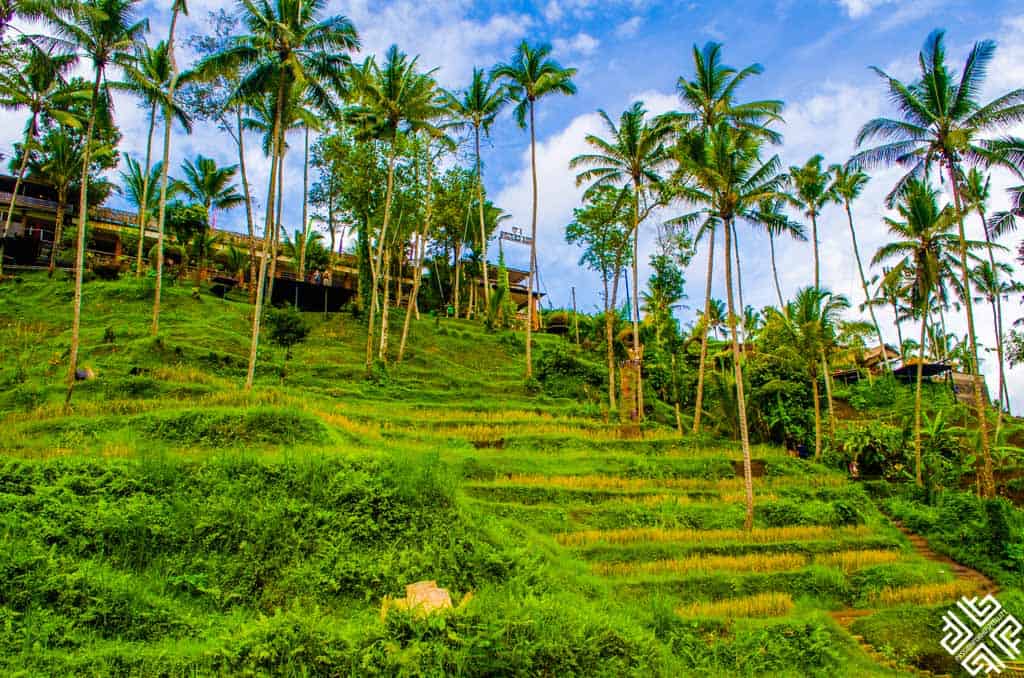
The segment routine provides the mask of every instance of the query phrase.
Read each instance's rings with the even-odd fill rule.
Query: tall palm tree
[[[410,59],[394,45],[388,50],[382,68],[372,56],[352,74],[352,87],[355,103],[348,111],[346,119],[354,125],[356,139],[361,141],[375,139],[387,144],[388,168],[383,219],[375,253],[371,261],[373,281],[369,314],[366,356],[366,370],[372,369],[373,355],[374,325],[378,302],[378,292],[383,279],[384,249],[388,238],[394,194],[395,170],[399,148],[398,137],[403,134],[411,136],[421,132],[434,137],[442,136],[442,131],[435,123],[444,113],[433,71],[424,74],[417,70],[418,57]],[[379,359],[386,360],[387,333],[387,310],[385,306],[382,313]]]
[[[148,187],[154,185],[160,176],[161,168],[159,162],[149,168],[148,172],[144,171],[142,165],[127,153],[123,153],[122,158],[126,168],[120,172],[121,182],[121,190],[128,203],[136,207],[137,212],[142,214],[147,221],[155,216],[158,206],[157,197],[154,192],[148,191]]]
[[[696,134],[685,135],[675,151],[680,174],[689,178],[689,182],[676,187],[679,199],[699,207],[699,211],[689,216],[693,220],[711,220],[720,224],[724,233],[726,297],[731,338],[740,434],[744,460],[744,473],[746,496],[746,526],[749,530],[753,524],[753,495],[750,462],[750,448],[740,350],[737,331],[737,316],[733,293],[732,254],[733,226],[738,219],[756,223],[763,219],[756,208],[765,201],[781,199],[785,179],[778,156],[773,156],[767,160],[761,160],[761,136],[745,130],[737,130],[722,121],[715,128]]]
[[[70,405],[76,376],[80,337],[83,260],[88,213],[88,196],[90,156],[100,93],[108,67],[128,61],[135,46],[149,26],[146,20],[136,21],[134,13],[137,0],[82,0],[71,13],[65,13],[56,8],[47,11],[46,19],[56,34],[56,40],[72,49],[78,54],[92,61],[94,74],[82,162],[78,217],[78,227],[75,266],[75,284],[71,346],[69,356],[68,385],[65,404]]]
[[[784,212],[785,202],[779,198],[762,201],[758,207],[757,215],[758,219],[757,224],[763,228],[768,235],[770,248],[770,259],[774,283],[779,303],[779,309],[784,311],[786,307],[779,280],[775,252],[775,237],[787,235],[798,241],[806,242],[807,238],[803,225],[788,218]]]
[[[874,305],[867,303],[871,298],[859,250],[857,236],[852,213],[852,203],[859,197],[870,178],[865,172],[849,165],[835,164],[828,168],[832,176],[832,182],[830,190],[836,200],[842,202],[847,216],[855,258],[867,306],[879,345],[884,355],[885,345],[883,337],[874,309]],[[888,361],[883,361],[886,371],[891,369]]]
[[[31,155],[36,149],[40,118],[45,116],[69,127],[80,127],[81,122],[70,110],[73,104],[88,98],[88,90],[81,86],[69,85],[63,76],[77,63],[77,56],[73,54],[54,53],[53,46],[48,50],[43,50],[30,40],[25,42],[27,53],[24,60],[19,59],[9,68],[0,73],[0,108],[15,111],[26,109],[30,115],[25,129],[15,183],[0,236],[0,274],[2,270],[5,243],[11,225],[17,197]]]
[[[586,136],[587,143],[594,148],[595,152],[574,157],[570,162],[570,169],[584,169],[576,178],[577,186],[586,183],[591,187],[631,185],[633,193],[632,237],[633,242],[632,271],[633,275],[632,302],[632,341],[635,360],[641,360],[639,340],[639,313],[638,238],[640,225],[658,200],[646,201],[654,195],[662,181],[660,171],[667,167],[671,159],[666,143],[673,130],[668,118],[646,119],[646,111],[641,102],[636,102],[621,114],[618,126],[602,109],[599,113],[609,134],[608,140],[591,134]],[[637,370],[636,398],[634,420],[643,420],[642,367]]]
[[[782,100],[762,100],[738,104],[734,99],[737,89],[749,76],[763,74],[763,67],[756,63],[739,70],[722,63],[722,44],[708,41],[701,50],[695,44],[692,50],[696,77],[690,81],[681,76],[677,83],[677,90],[686,110],[679,115],[685,126],[694,129],[710,129],[725,121],[735,128],[744,130],[773,144],[781,141],[781,136],[769,127],[770,123],[781,121]]]
[[[40,153],[34,154],[28,164],[28,173],[31,178],[48,183],[53,187],[57,195],[54,237],[49,259],[48,274],[52,278],[63,236],[62,232],[64,224],[69,195],[80,175],[84,153],[82,147],[66,128],[58,128],[48,133],[43,140]],[[96,158],[99,154],[109,152],[109,148],[93,149],[92,156]]]
[[[927,325],[933,298],[940,284],[948,253],[957,250],[958,241],[952,230],[956,211],[950,206],[940,207],[936,190],[923,181],[911,180],[906,185],[897,209],[902,220],[885,219],[889,232],[897,239],[879,248],[872,263],[879,263],[896,258],[900,260],[885,277],[894,281],[904,281],[913,311],[920,319],[919,351],[916,377],[914,433],[915,437],[915,477],[918,485],[923,487],[921,424],[921,390]]]
[[[282,152],[283,138],[282,115],[287,94],[297,80],[308,87],[318,106],[328,112],[334,109],[329,90],[341,90],[341,81],[350,64],[349,53],[359,49],[358,34],[349,20],[339,14],[320,20],[320,15],[326,4],[325,0],[260,0],[244,3],[242,12],[243,22],[248,33],[231,41],[227,48],[202,60],[194,69],[197,77],[206,78],[242,70],[244,74],[229,98],[229,103],[235,105],[250,101],[261,95],[274,94],[275,107],[270,154],[271,161],[266,210],[264,248],[257,285],[257,297],[253,312],[250,352],[245,388],[251,390],[254,378],[270,243],[275,217],[275,189],[278,183],[278,161]]]
[[[169,181],[168,174],[169,158],[171,142],[171,131],[174,117],[173,106],[179,78],[179,70],[176,63],[174,43],[177,23],[179,16],[188,13],[186,0],[173,0],[171,20],[167,45],[167,59],[170,76],[166,92],[167,103],[163,106],[164,132],[163,147],[163,157],[161,165],[160,190],[157,225],[156,277],[151,328],[151,335],[156,336],[159,330],[159,320],[162,288],[163,254],[166,208]]]
[[[447,105],[456,119],[473,130],[477,187],[477,199],[481,238],[481,261],[485,304],[489,304],[490,292],[487,264],[487,239],[485,223],[481,151],[481,136],[489,136],[490,129],[501,110],[509,102],[506,87],[496,86],[494,75],[488,76],[483,69],[474,67],[470,84],[460,97],[450,94],[446,95]]]
[[[981,136],[1024,120],[1024,88],[1016,89],[984,104],[977,100],[995,50],[995,42],[989,41],[974,43],[958,79],[947,66],[943,31],[935,31],[928,36],[919,55],[919,77],[908,85],[876,68],[875,72],[886,81],[891,101],[896,105],[901,118],[875,118],[862,127],[857,136],[857,145],[862,146],[874,140],[881,141],[880,145],[860,152],[853,157],[852,163],[867,167],[895,163],[908,168],[908,172],[897,184],[890,196],[891,200],[900,194],[911,179],[922,176],[934,165],[949,179],[957,215],[961,278],[964,289],[969,287],[968,249],[963,220],[964,208],[961,189],[964,163],[976,164],[1000,160],[991,153],[995,145]],[[983,496],[992,497],[995,493],[986,405],[980,376],[975,374],[973,379],[975,404],[981,445],[980,489]],[[965,304],[972,364],[978,365],[977,343],[972,302],[968,293]]]
[[[819,243],[817,219],[825,205],[833,201],[834,197],[830,189],[831,172],[822,168],[823,157],[819,154],[811,157],[804,165],[790,167],[789,174],[793,191],[791,195],[792,202],[811,220],[811,233],[814,261],[814,287],[821,287],[820,276]]]
[[[763,66],[755,63],[740,70],[722,63],[722,44],[708,41],[702,50],[693,45],[694,76],[692,80],[679,77],[677,88],[684,110],[679,114],[680,126],[698,132],[711,130],[723,123],[735,129],[744,130],[755,137],[773,143],[781,142],[781,136],[769,127],[770,123],[781,122],[782,100],[763,100],[744,103],[737,102],[735,98],[740,85],[749,77],[763,73]],[[702,337],[693,432],[698,433],[701,425],[707,348],[707,337],[705,333]],[[711,300],[711,282],[713,274],[714,232],[717,223],[712,220],[703,226],[710,229],[709,246],[709,257],[704,305],[706,313]]]
[[[576,87],[572,79],[576,73],[576,68],[564,68],[556,61],[550,58],[551,46],[546,44],[532,46],[524,39],[519,45],[510,61],[497,65],[491,73],[494,78],[506,82],[510,99],[515,102],[514,116],[520,128],[525,129],[529,126],[531,151],[532,201],[530,259],[528,279],[528,308],[526,328],[526,378],[532,377],[532,334],[534,319],[534,288],[537,268],[536,241],[538,198],[536,155],[536,128],[535,111],[538,100],[557,94],[570,95],[576,94]]]
[[[1013,269],[1010,265],[1000,262],[993,264],[990,260],[976,266],[972,272],[972,277],[977,291],[983,295],[980,299],[975,297],[974,302],[987,301],[991,307],[993,319],[993,329],[996,335],[997,349],[997,355],[1001,355],[1002,333],[1003,329],[1002,320],[1001,302],[1004,297],[1024,291],[1024,284],[1012,279]],[[1002,413],[1009,410],[1009,395],[1005,382],[1001,381],[998,398],[1000,405],[999,412],[997,416],[997,430],[1001,427]]]
[[[1002,287],[1000,277],[1009,273],[995,262],[993,237],[987,225],[986,204],[990,195],[990,178],[976,168],[971,167],[963,181],[963,190],[964,209],[976,211],[981,221],[981,226],[987,245],[988,267],[982,270],[983,287],[987,289],[986,294],[988,301],[992,303],[996,334],[995,338],[998,364],[998,388],[1000,407],[997,416],[997,428],[1001,425],[1003,411],[1008,409],[1008,390],[1006,385],[1005,372],[1002,313],[1002,294],[998,292]]]
[[[151,180],[152,144],[158,111],[171,110],[178,123],[187,130],[191,130],[191,119],[182,105],[168,96],[171,77],[171,68],[167,43],[162,41],[152,48],[142,43],[137,46],[132,60],[123,65],[124,80],[116,86],[131,93],[148,105],[148,128],[144,163],[139,173],[143,180],[141,188],[141,202],[135,203],[138,207],[138,219],[139,239],[136,258],[136,277],[141,277],[144,255],[145,229],[150,218],[154,215],[143,211],[142,206],[149,206],[149,195],[155,185]]]
[[[820,395],[818,385],[819,377],[824,379],[828,387],[827,361],[825,357],[835,343],[840,314],[850,306],[847,297],[814,287],[805,287],[798,291],[795,299],[779,312],[783,325],[790,334],[794,347],[805,360],[812,389],[815,419],[815,460],[820,458],[822,446]]]
[[[237,165],[218,167],[215,160],[199,154],[194,161],[186,158],[181,167],[184,177],[180,185],[182,193],[205,208],[209,217],[211,228],[216,226],[215,210],[229,210],[244,203],[244,198],[237,190],[233,181],[238,169]]]

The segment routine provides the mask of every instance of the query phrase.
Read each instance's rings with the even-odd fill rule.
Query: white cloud
[[[580,32],[568,39],[557,38],[553,40],[552,44],[555,50],[562,52],[574,52],[586,56],[591,54],[600,46],[600,41],[592,36],[584,32]]]
[[[615,32],[616,36],[624,39],[633,37],[638,34],[639,29],[643,22],[643,18],[638,15],[625,20],[616,27]]]
[[[550,23],[558,22],[562,17],[564,13],[562,8],[558,1],[559,0],[550,0],[545,7],[543,13],[546,20]]]
[[[842,7],[851,18],[858,18],[867,15],[876,7],[894,2],[896,0],[837,0],[838,4]]]

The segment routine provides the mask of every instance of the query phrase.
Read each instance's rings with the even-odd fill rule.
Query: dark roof
[[[950,372],[952,368],[948,364],[942,363],[924,363],[921,367],[923,377],[931,377]],[[902,380],[916,379],[917,374],[918,364],[914,363],[906,364],[898,368],[893,370],[893,375]]]

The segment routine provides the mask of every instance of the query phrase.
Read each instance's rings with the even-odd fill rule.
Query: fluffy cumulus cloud
[[[592,36],[585,32],[580,32],[568,38],[557,38],[552,41],[552,45],[555,51],[560,54],[567,53],[575,53],[584,56],[589,56],[599,47],[600,41]]]

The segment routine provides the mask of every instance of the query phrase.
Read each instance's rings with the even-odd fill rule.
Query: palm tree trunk
[[[986,223],[985,212],[980,206],[978,210],[982,225],[982,229],[985,236],[989,261],[993,274],[993,280],[995,284],[996,290],[992,304],[996,335],[996,345],[998,365],[998,381],[1000,406],[997,416],[996,432],[1001,428],[1003,410],[1008,411],[1009,404],[1004,398],[1004,393],[1008,393],[1005,377],[1004,348],[1002,333],[1002,320],[1000,287],[999,275],[994,258],[993,245]]]
[[[249,261],[250,273],[249,296],[250,303],[256,303],[257,263],[254,218],[250,190],[245,162],[244,135],[242,120],[242,107],[236,107],[237,142],[239,157],[239,168],[244,194],[249,242]]]
[[[460,292],[461,270],[461,252],[462,244],[461,240],[456,240],[454,247],[454,269],[453,292],[453,302],[455,318],[458,318],[460,313]]]
[[[422,278],[422,272],[425,253],[426,241],[430,233],[432,217],[432,196],[430,188],[432,184],[432,163],[430,155],[430,141],[428,136],[426,143],[426,178],[425,209],[424,222],[421,233],[417,233],[413,277],[413,286],[408,300],[398,354],[396,362],[400,363],[403,358],[411,320],[414,313]]]
[[[820,273],[819,250],[818,234],[816,216],[815,212],[811,210],[812,236],[814,263],[814,284],[815,288],[820,290]]]
[[[366,354],[366,371],[369,376],[373,362],[373,344],[375,319],[378,300],[378,289],[381,281],[383,248],[389,225],[394,183],[394,175],[397,151],[394,143],[392,142],[389,156],[386,189],[384,216],[376,252],[371,262],[371,276],[372,280],[370,309],[369,309]]]
[[[253,385],[259,336],[269,259],[271,251],[271,237],[274,231],[275,187],[277,183],[277,157],[280,153],[281,141],[281,124],[283,100],[285,91],[284,77],[279,79],[272,135],[271,161],[265,222],[263,250],[256,287],[257,293],[254,306],[249,360],[245,387],[245,391],[250,391]]]
[[[891,367],[888,361],[885,357],[886,353],[884,340],[880,328],[874,309],[874,306],[870,303],[871,299],[864,270],[859,252],[859,248],[851,210],[850,202],[845,199],[844,204],[848,219],[854,253],[859,273],[863,291],[865,295],[865,301],[878,339],[884,366],[887,372],[891,372]]]
[[[155,101],[151,106],[147,139],[145,162],[142,179],[143,179],[142,192],[138,213],[139,241],[137,249],[136,266],[136,278],[141,278],[143,265],[144,254],[145,232],[148,219],[149,195],[149,184],[151,161],[152,144],[156,121],[157,105]]]
[[[51,248],[48,271],[48,276],[52,278],[55,270],[56,257],[60,248],[67,198],[67,188],[63,185],[58,191],[58,198],[55,217],[55,231],[53,244]]]
[[[923,367],[925,352],[925,341],[927,322],[927,314],[922,311],[919,352],[916,374],[915,411],[914,435],[915,439],[915,475],[916,483],[919,487],[923,487],[922,460],[921,420]]]
[[[95,126],[96,108],[102,75],[102,70],[97,67],[91,96],[90,113],[83,150],[81,183],[80,188],[77,241],[76,250],[72,333],[69,360],[68,385],[65,401],[65,408],[70,407],[76,376],[80,338],[81,308],[85,239],[88,217],[88,203],[87,199],[91,145]]]
[[[823,349],[821,352],[821,359],[823,371],[823,376],[826,392],[826,398],[829,414],[830,434],[830,438],[834,440],[837,425],[832,394],[832,387],[831,374],[826,356]]]
[[[643,364],[640,345],[639,328],[639,297],[638,266],[639,250],[638,246],[639,226],[639,208],[640,190],[639,183],[634,177],[633,246],[632,277],[633,286],[632,293],[633,349],[634,357],[637,362],[636,406],[635,421],[643,421],[644,413],[643,382],[642,376]]]
[[[487,262],[487,243],[484,208],[482,169],[480,143],[480,125],[474,125],[475,139],[476,163],[478,198],[481,244],[481,259],[485,307],[489,306],[490,296]]]
[[[962,268],[964,299],[968,328],[969,344],[975,372],[972,378],[976,412],[980,436],[982,464],[979,475],[981,495],[987,499],[996,496],[987,417],[987,405],[982,389],[973,311],[973,306],[970,292],[970,282],[967,258],[967,245],[963,217],[962,204],[956,170],[952,158],[948,156],[945,159],[951,183],[957,215],[960,263]]]
[[[284,159],[286,151],[283,139],[279,151],[276,193],[277,197],[276,214],[273,223],[269,269],[269,273],[267,282],[268,290],[264,303],[272,302],[273,291],[275,287],[277,263],[281,234],[283,203],[283,185]],[[286,131],[282,129],[281,133],[283,138]]]
[[[786,307],[781,290],[776,262],[774,243],[774,234],[769,229],[770,258],[773,277],[780,309],[784,314],[786,311]]]
[[[308,185],[309,163],[309,126],[304,126],[304,149],[303,182],[302,223],[302,229],[303,239],[300,247],[299,264],[299,275],[301,279],[304,279],[306,267],[305,266],[310,226],[308,219]]]
[[[812,390],[815,419],[815,461],[820,459],[822,445],[821,444],[821,412],[820,399],[817,376],[815,372],[811,373]]]
[[[174,37],[176,25],[181,5],[175,1],[173,10],[167,46],[167,53],[171,76],[168,91],[168,98],[169,104],[164,109],[165,127],[163,146],[163,163],[161,169],[161,190],[158,215],[157,268],[151,334],[157,336],[159,329],[159,320],[162,286],[163,254],[163,248],[168,177],[168,170],[171,139],[171,130],[173,122],[173,104],[178,78],[178,71],[174,51]]]
[[[389,324],[389,299],[392,256],[386,252],[384,259],[384,276],[382,288],[383,292],[381,302],[380,335],[380,339],[378,351],[378,358],[386,364],[387,358],[388,334]]]
[[[606,353],[608,372],[609,417],[613,415],[616,410],[615,371],[613,327],[614,291],[609,292],[609,277],[606,269],[602,276],[604,295],[604,310]],[[617,288],[617,272],[613,286]]]
[[[25,137],[22,155],[15,184],[5,219],[3,232],[0,236],[0,275],[2,275],[2,268],[6,239],[8,235],[16,203],[17,194],[23,180],[30,154],[31,147],[35,134],[38,114],[33,112]]]
[[[531,241],[530,250],[530,263],[529,267],[527,291],[526,363],[526,378],[530,379],[532,375],[532,347],[533,305],[533,291],[536,263],[536,241],[538,198],[536,154],[534,100],[529,101],[530,121],[531,165],[532,191]]]
[[[704,313],[701,325],[701,345],[698,372],[698,377],[692,433],[697,434],[700,430],[703,402],[708,342],[710,309],[711,305],[711,291],[713,274],[715,230],[713,226],[710,231],[709,240],[708,259]]]
[[[743,458],[744,484],[746,499],[746,513],[744,526],[747,531],[753,528],[753,498],[751,456],[741,360],[738,338],[736,316],[734,306],[733,295],[731,261],[731,243],[732,223],[730,219],[724,223],[725,239],[725,267],[728,311],[732,348],[734,372],[737,394],[737,403]]]
[[[738,296],[740,311],[738,318],[741,332],[740,337],[745,349],[745,345],[747,338],[746,317],[746,306],[744,301],[739,246],[738,232],[736,231],[735,224],[733,224],[733,248],[736,267],[737,278]]]

